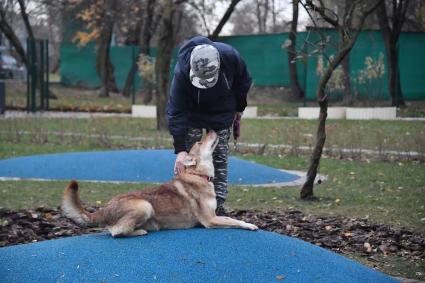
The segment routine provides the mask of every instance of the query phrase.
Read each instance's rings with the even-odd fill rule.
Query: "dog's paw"
[[[246,223],[247,230],[248,229],[252,231],[255,231],[259,229],[256,225],[250,223]]]

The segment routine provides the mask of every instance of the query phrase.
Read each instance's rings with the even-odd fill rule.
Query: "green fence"
[[[280,34],[264,35],[232,36],[222,37],[218,39],[235,47],[246,61],[256,86],[289,86],[289,74],[286,50],[281,47],[288,37],[287,33]],[[381,33],[377,31],[364,31],[359,37],[350,55],[350,76],[354,95],[375,99],[388,99],[388,71],[386,66],[385,51]],[[402,91],[406,100],[412,100],[425,99],[425,33],[403,33],[399,40],[399,55]],[[80,48],[72,44],[61,44],[61,80],[63,84],[90,87],[98,87],[100,83],[95,67],[95,52],[93,44]],[[306,92],[307,99],[314,99],[321,72],[321,66],[326,66],[326,60],[317,56],[309,56],[306,61],[301,60],[297,62],[299,80]],[[137,52],[137,47],[127,46],[111,47],[111,60],[115,68],[114,74],[119,88],[123,87],[134,56]],[[317,40],[318,33],[312,31],[298,33],[297,45],[298,49],[304,48],[307,53],[311,53],[313,47],[304,44],[305,39],[311,42]],[[328,89],[332,96],[340,96],[343,90],[340,81],[341,70],[335,72]],[[336,41],[336,33],[332,30],[321,30],[320,32],[325,36],[329,35],[332,41]],[[142,83],[138,74],[135,87],[140,88]],[[330,57],[333,51],[330,47],[327,52]],[[377,75],[375,69],[381,70]]]

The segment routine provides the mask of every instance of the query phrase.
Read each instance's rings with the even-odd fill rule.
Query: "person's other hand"
[[[233,136],[236,141],[240,136],[240,125],[243,112],[237,112],[235,116],[235,118],[233,124]]]
[[[241,120],[243,113],[244,112],[236,112],[235,119],[240,120]]]
[[[185,171],[185,167],[184,162],[186,159],[188,155],[189,154],[185,151],[182,151],[178,153],[176,159],[174,166],[174,174],[177,175],[182,173]]]

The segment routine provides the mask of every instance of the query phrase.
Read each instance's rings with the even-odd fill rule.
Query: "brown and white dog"
[[[169,182],[157,187],[130,192],[113,197],[106,206],[93,213],[88,212],[83,206],[79,198],[77,182],[72,181],[65,190],[62,205],[62,209],[65,215],[81,225],[100,226],[107,227],[113,237],[119,237],[145,235],[149,231],[156,231],[162,229],[175,229],[190,228],[201,225],[207,228],[239,228],[256,231],[258,227],[252,224],[227,217],[216,216],[215,211],[217,203],[213,185],[211,181],[214,176],[214,168],[212,158],[212,154],[218,142],[218,137],[214,131],[210,131],[203,139],[192,147],[185,162],[185,172],[180,174]]]

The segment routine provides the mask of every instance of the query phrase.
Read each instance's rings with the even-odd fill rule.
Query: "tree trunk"
[[[146,7],[146,15],[143,26],[142,34],[139,40],[140,49],[135,59],[132,64],[131,68],[127,76],[126,82],[123,91],[123,96],[128,97],[130,96],[131,89],[134,82],[134,77],[137,70],[137,62],[140,54],[150,55],[150,43],[154,30],[155,32],[156,26],[153,20],[155,8],[155,0],[148,0]],[[152,93],[152,89],[148,89],[148,92]],[[150,94],[149,103],[152,97]]]
[[[131,93],[134,82],[134,77],[137,71],[137,59],[139,56],[140,52],[139,51],[135,58],[132,59],[133,61],[129,72],[128,73],[124,87],[122,91],[122,95],[125,97],[129,97]]]
[[[399,66],[398,57],[397,43],[390,43],[387,48],[387,52],[388,56],[387,60],[388,64],[389,80],[388,82],[389,86],[389,91],[391,96],[392,106],[404,106],[405,102],[402,93],[401,87]]]
[[[392,4],[393,12],[391,24],[388,17],[385,0],[384,2],[383,0],[376,13],[378,20],[380,29],[382,33],[387,57],[387,63],[389,75],[388,88],[393,106],[404,106],[405,104],[401,88],[397,46],[399,36],[401,32],[405,17],[405,15],[409,2],[408,0],[402,0],[397,3],[395,0]]]
[[[316,143],[311,158],[309,167],[306,178],[307,178],[301,190],[300,197],[303,199],[315,199],[313,191],[313,187],[315,179],[316,178],[321,156],[323,148],[325,143],[326,137],[325,125],[327,116],[327,110],[328,104],[326,91],[326,86],[334,71],[351,50],[358,36],[359,31],[347,42],[344,37],[340,37],[339,49],[335,55],[335,57],[329,64],[318,85],[317,97],[320,109],[319,119],[319,123],[316,136]]]
[[[174,31],[173,18],[175,11],[173,4],[173,0],[163,0],[163,7],[162,16],[158,38],[157,57],[156,56],[155,68],[157,84],[156,100],[157,110],[157,130],[167,130],[167,122],[165,114],[166,112],[166,106],[168,97],[170,73],[170,65],[172,57],[172,52],[174,45]]]
[[[143,104],[147,105],[147,104],[151,103],[151,102],[153,98],[154,88],[151,84],[150,82],[146,82],[144,86],[145,91],[143,97]]]
[[[96,62],[96,69],[99,76],[101,80],[101,84],[100,97],[108,97],[110,91],[116,92],[117,88],[114,75],[114,68],[110,60],[110,45],[112,37],[114,22],[115,11],[117,4],[116,0],[107,0],[104,9],[104,20],[100,35],[97,43]]]
[[[316,178],[321,156],[326,139],[326,132],[325,130],[328,104],[327,99],[323,99],[325,100],[319,101],[320,112],[319,117],[319,123],[316,135],[316,142],[310,161],[310,165],[306,177],[306,181],[303,185],[300,194],[301,199],[311,200],[315,199],[313,190],[315,178]],[[317,94],[323,96],[325,94]]]
[[[98,44],[96,58],[96,65],[99,76],[101,80],[101,88],[99,96],[104,97],[109,97],[110,88],[109,81],[109,74],[110,70],[109,65],[109,46],[110,42],[111,34],[104,35],[102,34]]]
[[[326,139],[326,129],[325,127],[326,123],[328,102],[327,101],[327,95],[325,92],[326,86],[334,71],[342,61],[349,53],[352,49],[359,35],[365,20],[377,7],[380,2],[376,1],[372,8],[363,13],[358,26],[352,37],[344,36],[344,32],[340,32],[347,26],[341,26],[338,22],[331,18],[327,17],[325,11],[322,6],[318,9],[312,2],[307,2],[307,5],[313,10],[317,10],[324,19],[338,30],[340,36],[339,37],[338,49],[334,58],[330,60],[329,64],[320,80],[318,87],[317,96],[320,108],[319,123],[317,131],[316,142],[310,161],[310,163],[305,182],[301,190],[300,195],[301,199],[315,199],[313,190],[315,178],[316,178],[321,156]]]
[[[293,10],[291,26],[291,30],[289,34],[289,39],[291,42],[290,46],[287,47],[288,55],[289,72],[290,78],[290,84],[292,92],[292,96],[297,100],[301,100],[304,96],[304,92],[299,83],[297,72],[296,55],[297,57],[296,48],[297,29],[298,21],[298,0],[293,0],[292,6]]]
[[[352,89],[351,85],[350,72],[350,64],[349,62],[350,58],[349,53],[341,62],[343,74],[342,73],[343,88],[344,86],[343,95],[343,105],[347,106],[351,106],[353,103]]]

